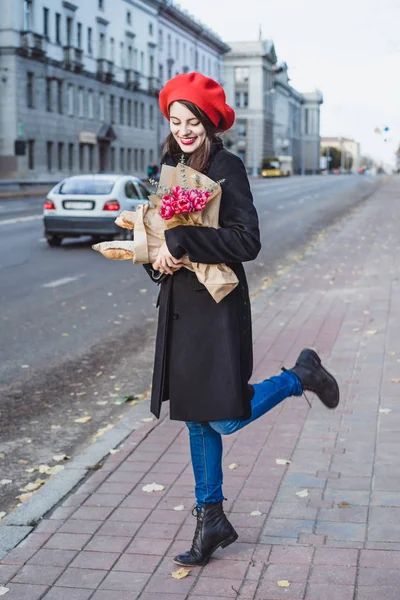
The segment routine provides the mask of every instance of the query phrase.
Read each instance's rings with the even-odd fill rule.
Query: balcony
[[[132,69],[126,69],[125,72],[125,84],[127,88],[128,89],[132,90],[136,90],[140,89],[141,81],[141,73]]]
[[[151,95],[156,95],[156,97],[159,93],[161,88],[161,84],[159,78],[155,77],[149,77],[149,85],[148,89]]]
[[[19,50],[22,55],[40,59],[45,57],[47,50],[47,40],[45,37],[30,31],[22,31],[20,41],[20,46]]]
[[[63,63],[65,69],[77,72],[81,72],[83,68],[83,50],[75,48],[71,46],[64,46],[64,59]]]
[[[114,64],[110,61],[103,58],[99,58],[101,59],[97,59],[97,77],[101,80],[105,82],[110,83],[113,79]]]

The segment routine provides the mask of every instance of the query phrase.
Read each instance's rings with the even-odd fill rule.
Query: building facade
[[[242,158],[249,172],[255,175],[259,172],[264,157],[288,155],[293,157],[294,173],[319,173],[320,131],[320,107],[323,101],[322,94],[317,92],[303,94],[297,91],[289,84],[288,69],[286,63],[278,63],[273,41],[259,40],[255,42],[228,42],[232,50],[224,56],[224,81],[228,101],[236,110],[236,122],[232,130],[225,135],[226,145]]]
[[[57,180],[68,175],[83,172],[131,172],[141,177],[146,177],[148,165],[158,164],[161,144],[166,132],[166,122],[162,123],[158,106],[158,92],[168,78],[180,72],[197,70],[218,78],[221,72],[222,56],[228,49],[221,39],[168,0],[3,0],[0,28],[0,178],[5,179],[32,180]]]
[[[346,171],[348,157],[351,157],[351,166],[350,171],[353,173],[357,173],[361,163],[361,151],[360,144],[354,140],[342,137],[323,137],[321,140],[321,148],[335,148],[341,152],[341,168]]]

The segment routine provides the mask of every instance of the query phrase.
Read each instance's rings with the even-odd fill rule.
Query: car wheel
[[[53,235],[46,235],[46,239],[49,246],[52,247],[58,247],[61,245],[62,239],[61,237]]]

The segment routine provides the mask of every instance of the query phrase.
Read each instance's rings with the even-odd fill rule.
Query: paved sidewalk
[[[399,253],[400,249],[400,181],[392,180],[342,224],[331,229],[290,272],[280,278],[278,290],[267,289],[254,301],[255,381],[275,373],[283,363],[289,368],[303,346],[315,346],[340,380],[342,399],[338,409],[330,413],[314,398],[311,410],[303,398],[291,398],[242,431],[225,438],[225,484],[226,508],[239,535],[239,541],[215,556],[205,568],[193,568],[186,579],[173,580],[171,556],[189,547],[196,523],[190,512],[193,506],[193,478],[190,465],[187,434],[183,424],[165,419],[138,431],[49,516],[16,548],[0,561],[0,583],[8,588],[7,600],[51,600],[172,600],[237,598],[263,600],[398,600],[400,592],[400,409],[397,401],[400,389]],[[164,486],[163,492],[143,493],[142,485],[155,482]],[[276,459],[291,460],[289,465],[276,464]],[[289,587],[277,585],[287,580]],[[232,462],[239,466],[230,471]],[[184,510],[173,510],[183,504]]]

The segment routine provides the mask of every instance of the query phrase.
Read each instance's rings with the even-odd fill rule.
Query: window
[[[212,59],[208,58],[208,66],[207,73],[210,77],[211,73],[211,60]]]
[[[202,57],[202,71],[204,74],[206,67],[206,58],[204,54]]]
[[[140,106],[140,127],[143,129],[145,129],[145,107],[144,103],[141,103]]]
[[[112,124],[115,124],[115,99],[113,95],[110,95],[110,120]]]
[[[134,127],[138,127],[138,102],[136,101],[134,101],[134,108],[133,119],[133,123]]]
[[[83,87],[79,87],[78,92],[78,115],[80,118],[84,117],[84,89]]]
[[[68,114],[69,116],[73,116],[74,112],[74,88],[73,84],[68,84],[67,94],[68,110]]]
[[[47,169],[50,173],[52,169],[52,157],[53,147],[53,143],[54,142],[48,141],[46,145],[47,155]]]
[[[151,55],[149,58],[149,77],[154,77],[154,56]]]
[[[248,92],[235,92],[235,107],[238,108],[247,108],[248,106]]]
[[[99,36],[99,42],[98,55],[100,59],[104,59],[105,57],[105,35],[104,33],[100,33]]]
[[[176,60],[180,60],[179,59],[180,50],[179,39],[176,39],[175,44],[175,56]]]
[[[248,83],[249,81],[249,67],[236,67],[235,70],[235,82],[238,83]]]
[[[82,172],[84,169],[84,151],[85,145],[81,143],[79,145],[79,170]]]
[[[68,168],[70,172],[72,172],[74,167],[74,145],[73,143],[69,143],[68,146]]]
[[[237,131],[238,137],[244,138],[245,136],[246,138],[247,132],[246,121],[238,121],[237,124]]]
[[[28,140],[28,169],[30,170],[34,170],[35,166],[34,160],[35,142],[34,140]]]
[[[127,101],[127,125],[130,126],[132,125],[132,101],[133,100],[129,99]],[[129,153],[129,150],[128,151]]]
[[[49,9],[45,7],[43,9],[43,36],[47,39],[49,39]]]
[[[171,35],[169,34],[168,33],[167,42],[168,57],[171,57],[172,51],[172,46]]]
[[[114,38],[110,38],[110,61],[114,63],[115,61],[115,42]]]
[[[186,66],[187,54],[187,48],[186,43],[183,43],[183,61]]]
[[[195,69],[198,70],[199,68],[199,54],[197,48],[195,51]]]
[[[132,159],[132,150],[130,147],[127,151],[127,172],[130,172],[132,167],[132,163],[131,165]]]
[[[57,13],[56,12],[55,19],[55,36],[56,44],[61,45],[61,14]]]
[[[125,155],[124,148],[120,148],[120,171],[123,172],[124,172],[125,168]]]
[[[46,78],[46,111],[51,112],[52,110],[52,82],[51,78]]]
[[[154,153],[153,149],[150,149],[149,152],[149,164],[152,165],[153,165],[154,159]]]
[[[140,197],[136,188],[132,181],[128,181],[125,186],[125,196],[131,199],[140,199]],[[129,154],[129,149],[128,152]]]
[[[133,65],[133,53],[132,46],[128,46],[128,62],[127,67],[128,69],[132,69]]]
[[[59,171],[62,171],[63,167],[63,160],[64,144],[61,142],[58,143],[57,154],[57,166]]]
[[[145,165],[145,153],[144,149],[141,149],[140,152],[140,170],[143,171],[144,171]]]
[[[153,23],[151,22],[149,22],[149,35],[152,36],[153,36]]]
[[[246,109],[248,106],[248,96],[249,96],[248,92],[244,92],[243,95],[243,105]]]
[[[27,75],[26,95],[27,99],[27,106],[30,108],[34,108],[34,73],[32,72],[28,72]]]
[[[94,117],[94,95],[93,90],[89,90],[87,99],[88,103],[88,117],[89,119],[93,119]]]
[[[134,170],[137,171],[138,169],[138,149],[135,148],[134,151]]]
[[[124,123],[124,110],[125,108],[124,103],[124,99],[122,98],[120,98],[120,103],[119,109],[120,115],[120,124],[123,125]]]
[[[94,146],[90,144],[89,146],[88,144],[89,158],[89,172],[93,172],[94,166]]]
[[[110,150],[110,165],[111,171],[115,171],[115,147],[111,147]]]
[[[98,6],[99,10],[104,10],[104,0],[98,0]]]
[[[82,48],[82,25],[81,23],[77,23],[77,48],[80,49]]]
[[[89,56],[92,56],[93,52],[92,37],[92,28],[90,27],[88,27],[87,34],[87,51]]]
[[[136,49],[134,49],[133,67],[135,71],[136,69],[137,71],[138,59],[138,50]]]
[[[24,31],[30,31],[31,27],[31,0],[24,0],[23,9],[24,7]]]
[[[127,24],[130,25],[132,24],[131,12],[129,11],[128,10],[126,16]]]
[[[57,84],[56,82],[57,88],[57,111],[59,114],[63,114],[63,83],[61,80],[57,80]]]
[[[72,29],[73,21],[71,17],[67,17],[66,26],[66,34],[67,46],[72,46]]]
[[[141,57],[140,70],[143,75],[144,73],[144,52],[141,52],[141,54],[140,59]]]
[[[99,117],[100,121],[105,121],[105,100],[104,93],[100,93],[99,98]]]
[[[159,50],[162,51],[163,49],[163,33],[162,29],[159,29],[159,38],[158,42],[159,46]]]
[[[154,109],[153,105],[150,105],[149,110],[149,126],[151,130],[154,129]]]
[[[159,74],[160,84],[163,85],[164,81],[164,69],[162,64],[159,64]]]
[[[124,43],[122,42],[120,42],[120,64],[123,69],[125,65],[124,48]]]

